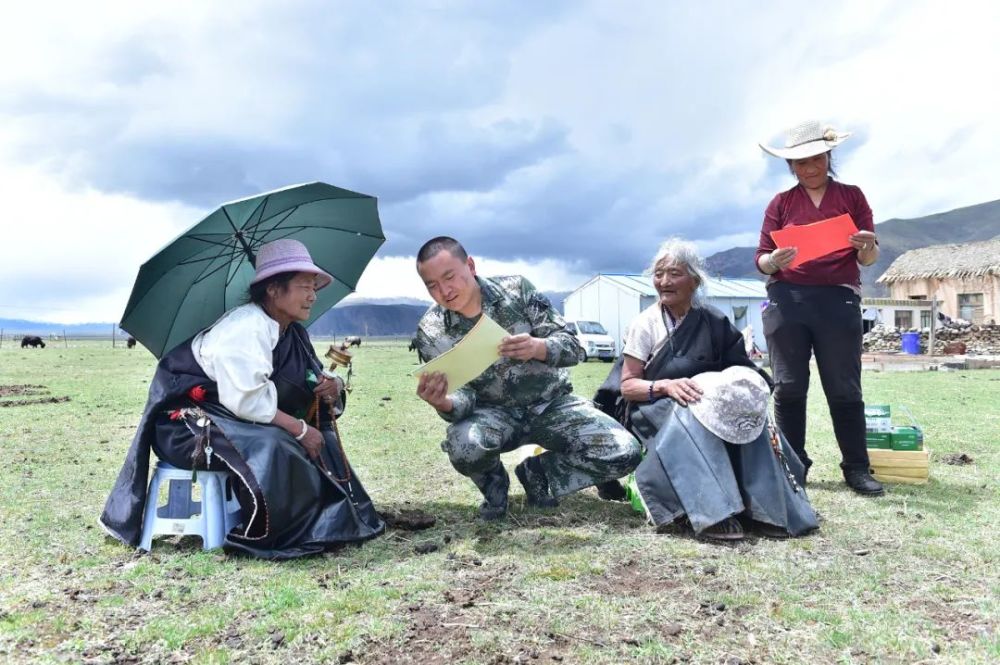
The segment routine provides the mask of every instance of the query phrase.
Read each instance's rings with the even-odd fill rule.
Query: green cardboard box
[[[866,404],[864,407],[864,413],[866,418],[872,417],[881,418],[891,418],[891,409],[889,404]]]
[[[889,432],[866,432],[866,443],[868,448],[889,449],[893,449],[892,438],[892,434]]]
[[[884,404],[876,404],[872,405],[865,405],[864,409],[866,424],[866,431],[870,433],[890,433],[892,429],[890,405]]]
[[[923,435],[921,429],[915,426],[898,426],[892,428],[891,441],[891,449],[899,451],[915,451],[922,450],[923,446]]]

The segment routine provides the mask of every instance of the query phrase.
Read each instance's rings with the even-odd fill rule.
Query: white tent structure
[[[620,352],[628,324],[644,309],[658,300],[650,275],[603,273],[595,276],[569,294],[564,301],[564,317],[569,320],[599,321],[616,341],[616,349]],[[708,277],[702,289],[703,301],[719,309],[742,331],[747,325],[752,326],[754,342],[761,351],[766,349],[761,318],[762,308],[767,299],[764,283],[758,280]]]

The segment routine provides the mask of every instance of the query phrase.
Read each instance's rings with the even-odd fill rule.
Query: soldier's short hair
[[[442,251],[447,251],[454,257],[464,262],[468,258],[468,254],[462,245],[456,239],[446,236],[438,236],[426,242],[418,251],[416,260],[418,264],[425,262],[432,258]]]

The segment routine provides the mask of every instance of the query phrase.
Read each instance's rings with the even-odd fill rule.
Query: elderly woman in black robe
[[[610,409],[609,395],[620,391],[618,414],[643,443],[647,454],[635,473],[635,481],[649,517],[658,528],[677,522],[688,523],[699,536],[716,540],[737,540],[744,537],[743,523],[753,526],[759,534],[771,537],[797,536],[816,528],[816,518],[803,489],[803,467],[782,436],[768,424],[753,441],[739,445],[723,439],[707,428],[687,407],[701,399],[703,388],[694,377],[705,372],[720,372],[731,367],[745,367],[759,373],[771,387],[770,378],[748,358],[742,335],[719,310],[699,303],[698,292],[704,281],[697,252],[692,244],[674,239],[665,242],[651,265],[653,283],[660,298],[630,323],[618,376],[614,369],[595,399]],[[761,425],[766,419],[766,386],[760,416]]]
[[[344,455],[334,421],[344,410],[346,397],[341,378],[326,376],[302,322],[308,319],[318,290],[328,285],[333,278],[314,264],[306,248],[296,240],[282,239],[263,245],[258,252],[255,277],[251,284],[248,303],[228,311],[216,323],[166,354],[158,364],[143,416],[115,486],[106,503],[101,522],[113,536],[134,547],[140,542],[146,498],[150,451],[177,468],[231,472],[243,519],[226,537],[224,548],[266,559],[285,559],[319,553],[334,545],[368,539],[381,533],[385,526]]]

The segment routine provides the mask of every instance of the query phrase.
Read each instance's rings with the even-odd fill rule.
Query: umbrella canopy
[[[360,276],[384,239],[375,198],[319,182],[289,187],[224,204],[158,252],[141,266],[120,325],[158,358],[211,324],[229,309],[244,303],[253,276],[257,248],[264,243],[284,238],[294,238],[306,246],[316,264],[334,277],[333,283],[318,292],[307,326],[354,289]]]

